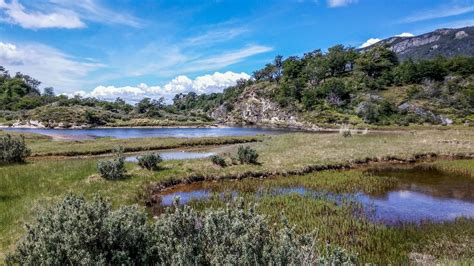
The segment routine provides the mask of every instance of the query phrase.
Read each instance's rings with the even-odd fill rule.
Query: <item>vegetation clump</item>
[[[257,160],[259,155],[256,150],[251,148],[248,146],[241,146],[238,148],[238,152],[237,155],[238,159],[241,164],[257,164],[258,162]]]
[[[220,209],[214,209],[198,212],[188,206],[179,206],[176,200],[175,205],[153,222],[148,222],[146,214],[136,206],[121,207],[117,210],[112,210],[110,204],[102,198],[97,197],[89,203],[82,197],[68,196],[63,201],[39,214],[34,225],[29,226],[26,234],[19,242],[14,252],[7,257],[6,264],[36,264],[57,265],[70,264],[74,265],[91,264],[122,265],[140,264],[181,265],[264,265],[275,264],[279,265],[298,264],[310,265],[318,263],[329,264],[355,263],[355,258],[338,247],[332,251],[318,252],[315,247],[315,238],[311,235],[299,235],[286,222],[278,226],[279,230],[272,228],[266,217],[257,213],[253,207],[246,208],[241,201]]]
[[[101,176],[102,177],[109,180],[113,180],[120,179],[124,178],[126,173],[125,164],[125,158],[123,154],[123,149],[124,148],[120,147],[115,149],[115,158],[108,160],[100,161],[98,164],[98,171]]]
[[[20,138],[16,137],[12,137],[12,136],[8,134],[0,137],[0,164],[19,163],[25,162],[26,157],[27,157],[31,154],[31,150],[26,146],[25,140],[23,136]]]
[[[220,156],[216,155],[214,155],[210,157],[211,160],[214,165],[217,165],[221,167],[226,167],[227,165],[227,164],[224,158]]]
[[[138,163],[139,166],[144,169],[150,170],[157,170],[159,169],[159,165],[158,164],[162,162],[162,158],[161,158],[160,154],[156,153],[149,153],[137,157]]]

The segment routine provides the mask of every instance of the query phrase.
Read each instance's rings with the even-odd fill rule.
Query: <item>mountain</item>
[[[398,55],[400,60],[405,60],[411,58],[414,60],[429,59],[433,59],[440,55],[445,57],[466,56],[474,56],[474,26],[457,29],[440,29],[427,33],[412,37],[393,37],[385,39],[371,46],[361,49],[365,51],[377,46],[387,46]]]

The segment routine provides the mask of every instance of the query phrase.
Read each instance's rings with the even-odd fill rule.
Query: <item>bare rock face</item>
[[[30,120],[22,121],[19,120],[14,123],[13,123],[12,127],[23,128],[46,128],[46,124],[45,126],[41,121],[34,120]]]
[[[455,34],[455,39],[456,39],[460,40],[465,38],[469,36],[465,31],[460,31]]]
[[[432,35],[434,36],[430,36],[418,38],[417,37],[409,38],[400,42],[399,42],[391,47],[391,50],[398,54],[402,54],[409,50],[410,49],[421,46],[429,44],[436,42],[440,39],[441,35]]]
[[[288,109],[282,108],[276,103],[262,96],[259,96],[255,91],[249,90],[241,95],[236,102],[232,104],[232,109],[230,104],[224,103],[212,112],[211,112],[210,116],[218,122],[228,124],[244,124],[272,126],[281,126],[295,128],[317,129],[316,127],[300,121],[297,116],[296,113]]]
[[[219,122],[226,123],[235,123],[258,124],[271,124],[275,125],[284,124],[297,124],[297,118],[286,110],[282,110],[279,105],[266,98],[257,96],[255,92],[250,92],[250,93],[242,95],[234,106],[233,110],[229,110],[228,105],[224,104],[219,107],[210,114],[212,118]]]

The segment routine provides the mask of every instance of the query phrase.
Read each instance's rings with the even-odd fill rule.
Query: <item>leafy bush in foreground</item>
[[[258,156],[259,156],[255,149],[253,149],[247,146],[240,146],[238,149],[237,157],[241,164],[256,164],[257,162]]]
[[[72,196],[68,196],[55,206],[40,213],[36,219],[36,224],[27,227],[27,233],[18,243],[15,253],[6,258],[7,264],[17,263],[23,265],[69,265],[140,264],[149,261],[148,249],[149,229],[146,215],[136,207],[124,207],[112,212],[110,204],[101,198],[97,198],[90,202],[86,202],[84,198]]]
[[[198,212],[188,206],[178,206],[177,201],[174,208],[169,208],[167,212],[151,223],[147,222],[146,214],[136,207],[123,207],[114,211],[107,202],[100,198],[96,198],[91,202],[86,202],[82,197],[68,196],[54,207],[42,212],[17,245],[15,252],[7,256],[7,264],[35,264],[56,265],[101,264],[112,265],[149,264],[172,265],[248,265],[329,264],[354,263],[354,258],[341,249],[319,254],[315,248],[315,239],[309,235],[300,236],[295,233],[294,229],[283,223],[279,231],[271,228],[265,216],[257,214],[253,208],[245,208],[241,202],[219,209]]]
[[[120,147],[115,150],[115,158],[114,158],[110,160],[99,161],[98,166],[98,171],[101,176],[106,179],[112,180],[124,178],[126,172],[125,165],[125,158],[123,155],[123,148]]]
[[[25,161],[26,157],[27,157],[31,154],[31,150],[27,146],[23,136],[20,138],[13,137],[8,134],[0,137],[0,164],[16,163],[20,163]]]
[[[151,170],[155,170],[159,169],[159,168],[158,164],[163,161],[162,160],[161,156],[157,153],[148,153],[150,154],[146,154],[137,157],[138,163],[139,166],[144,169]]]
[[[213,164],[217,165],[221,167],[225,167],[227,165],[225,159],[220,156],[216,155],[214,155],[210,157],[211,160]]]

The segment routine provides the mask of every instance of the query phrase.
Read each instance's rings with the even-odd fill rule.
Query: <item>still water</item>
[[[279,134],[297,131],[296,130],[286,129],[267,128],[255,127],[226,127],[222,128],[104,128],[82,129],[49,129],[27,128],[5,128],[2,130],[30,133],[36,133],[50,136],[58,138],[71,139],[89,139],[105,137],[109,137],[122,139],[131,138],[160,137],[178,137],[182,138],[205,137],[238,136],[252,136],[260,134]]]
[[[169,152],[158,152],[163,160],[184,160],[195,159],[206,158],[210,157],[216,153],[210,152],[201,152],[179,151],[171,151]],[[126,159],[127,162],[138,162],[137,157],[141,155],[135,155],[133,156],[127,156]]]
[[[370,212],[370,218],[388,224],[396,224],[402,222],[412,222],[417,223],[425,221],[432,221],[436,222],[451,221],[459,217],[474,218],[474,180],[468,177],[444,172],[424,167],[409,167],[383,168],[368,170],[371,174],[379,176],[389,176],[397,178],[396,184],[391,188],[372,194],[359,193],[349,194],[332,194],[328,192],[311,189],[302,186],[284,187],[275,186],[255,189],[257,198],[262,191],[282,195],[295,193],[301,195],[312,197],[323,197],[330,200],[339,201],[343,199],[350,199],[359,202],[367,212]],[[175,197],[180,196],[180,203],[184,204],[192,200],[204,200],[220,193],[223,198],[225,193],[214,189],[212,184],[200,183],[181,187],[162,194],[161,205],[171,205]],[[230,186],[233,190],[225,192],[226,195],[230,194],[235,198],[239,193],[234,187]]]

